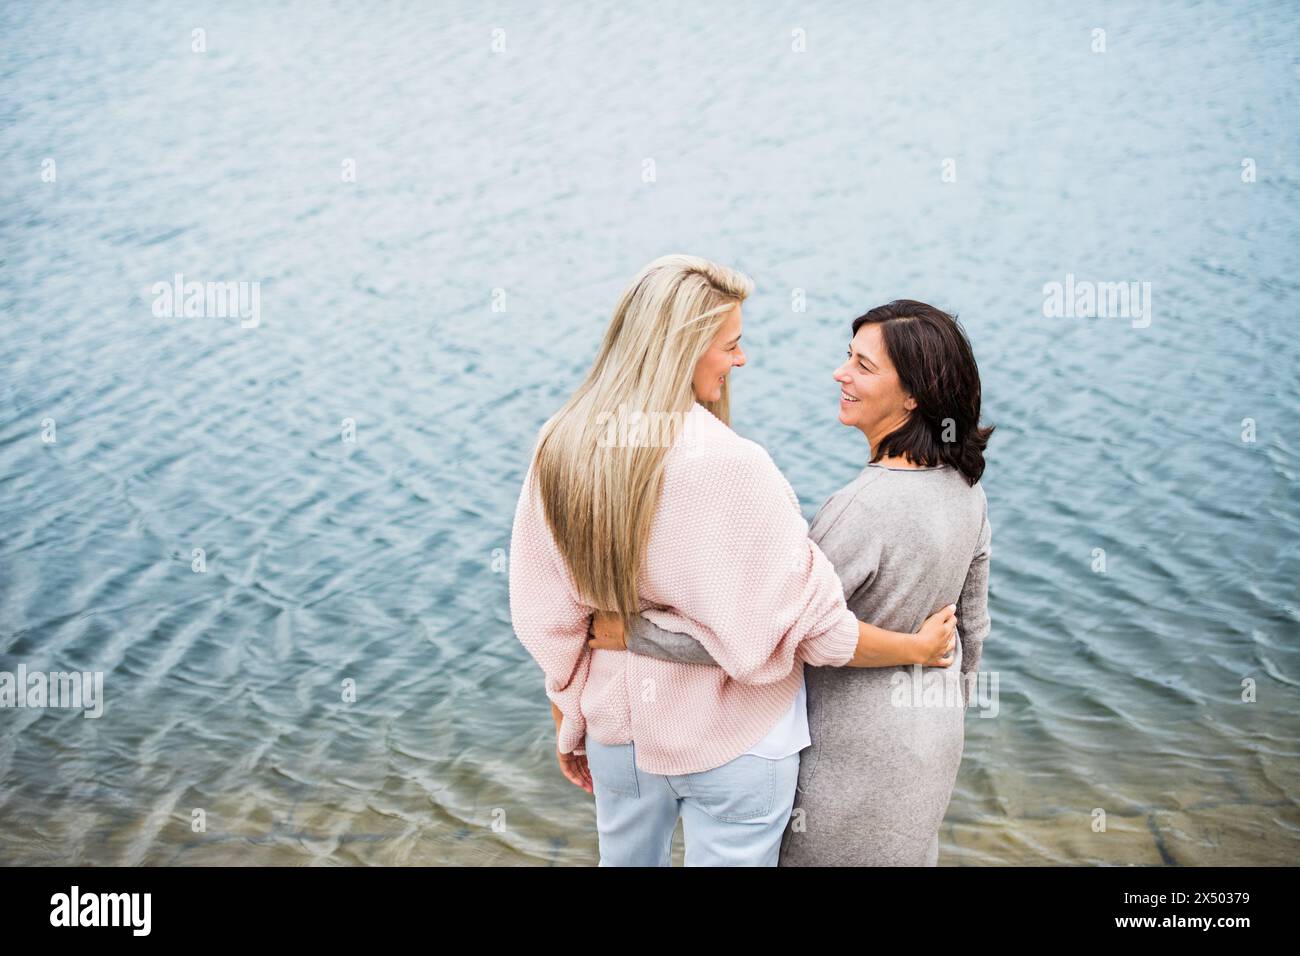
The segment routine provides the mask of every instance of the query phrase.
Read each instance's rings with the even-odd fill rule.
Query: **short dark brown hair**
[[[872,451],[872,462],[884,457],[903,455],[920,466],[953,465],[972,486],[980,479],[985,467],[984,450],[994,427],[980,427],[981,386],[978,368],[967,336],[955,317],[926,303],[902,298],[872,309],[852,322],[853,335],[866,323],[880,324],[885,347],[903,388],[918,404],[904,424],[884,437]]]

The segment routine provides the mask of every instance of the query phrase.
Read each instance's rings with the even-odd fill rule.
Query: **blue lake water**
[[[417,4],[5,4],[0,10],[0,519],[0,669],[102,671],[104,716],[48,708],[0,710],[0,864],[594,864],[593,801],[559,776],[540,673],[510,632],[506,569],[511,517],[534,434],[586,371],[620,289],[646,261],[673,250],[704,255],[750,272],[758,290],[745,307],[748,365],[733,376],[733,426],[769,449],[811,514],[867,461],[862,435],[837,425],[836,367],[857,313],[895,297],[921,298],[959,314],[983,369],[986,419],[997,425],[985,478],[993,528],[992,620],[983,667],[999,674],[999,716],[968,715],[966,755],[942,836],[941,863],[1294,863],[1300,843],[1300,510],[1297,411],[1300,407],[1300,28],[1291,3],[1023,4],[864,6],[658,3],[652,10]],[[1150,282],[1150,319],[1045,315],[1044,285],[1071,282]],[[159,313],[155,284],[187,281],[258,284],[258,319]]]

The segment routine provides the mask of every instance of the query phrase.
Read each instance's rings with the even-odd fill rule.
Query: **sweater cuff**
[[[576,720],[565,714],[556,735],[557,749],[560,753],[581,755],[586,753],[585,747],[586,731],[585,720]]]
[[[836,624],[819,637],[802,642],[804,662],[814,666],[845,666],[851,661],[856,651],[858,640],[858,619],[847,607]]]

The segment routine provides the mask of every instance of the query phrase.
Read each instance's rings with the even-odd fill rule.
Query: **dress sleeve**
[[[673,564],[663,587],[672,597],[672,607],[646,610],[642,615],[665,631],[691,634],[727,674],[741,683],[771,683],[785,678],[794,669],[796,652],[804,663],[841,666],[851,659],[857,644],[857,620],[847,608],[836,571],[816,544],[808,538],[808,527],[790,486],[766,452],[751,443],[728,451],[724,459],[698,462],[675,480],[672,505],[666,510],[668,549],[660,558]]]
[[[703,645],[690,634],[665,630],[644,616],[638,614],[631,622],[630,629],[626,636],[627,650],[632,653],[667,660],[716,666],[717,662]]]
[[[579,702],[590,672],[591,652],[586,642],[590,609],[577,600],[575,586],[547,524],[531,465],[515,513],[508,559],[510,613],[515,634],[543,671],[546,695],[562,712],[556,747],[562,753],[584,754],[586,726]]]
[[[981,526],[975,553],[970,564],[959,598],[957,610],[958,631],[962,649],[961,671],[968,694],[970,681],[966,676],[977,673],[982,654],[982,647],[992,625],[988,609],[988,595],[989,563],[991,552],[991,527],[988,519],[987,499],[984,499]]]

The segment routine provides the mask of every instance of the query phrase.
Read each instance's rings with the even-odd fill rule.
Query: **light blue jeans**
[[[800,753],[774,760],[750,754],[742,755],[716,768],[702,772],[678,775],[658,775],[639,769],[635,763],[635,744],[603,745],[588,734],[585,744],[595,797],[601,866],[671,866],[671,842],[679,814],[683,820],[686,866],[777,866],[782,836],[792,811],[799,771]]]

